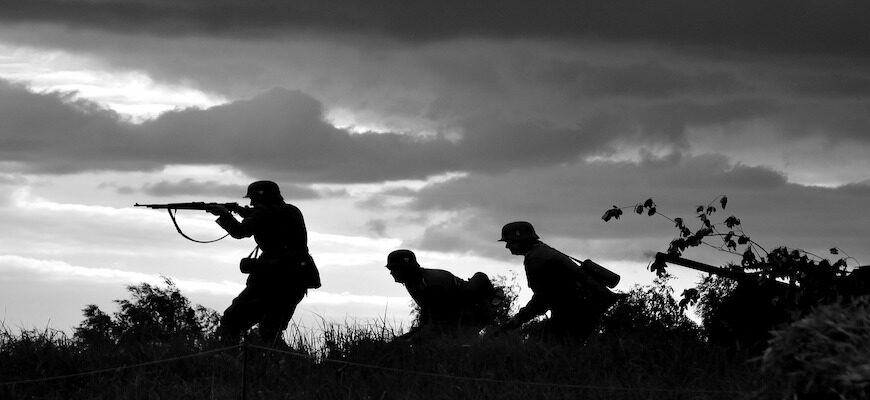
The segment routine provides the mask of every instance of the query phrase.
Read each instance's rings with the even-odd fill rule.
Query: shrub
[[[601,328],[605,335],[617,336],[634,335],[663,337],[669,335],[684,335],[690,338],[700,338],[700,329],[697,324],[686,316],[683,309],[673,296],[673,289],[668,283],[670,275],[664,275],[654,279],[653,284],[644,286],[636,285],[603,316]]]
[[[164,278],[167,288],[162,288],[143,283],[126,287],[131,295],[131,299],[114,300],[120,307],[120,311],[111,316],[101,310],[95,304],[87,305],[83,310],[84,319],[75,330],[74,337],[83,344],[90,346],[97,346],[124,343],[134,343],[147,344],[172,342],[177,345],[194,348],[200,347],[209,339],[213,338],[219,321],[219,313],[198,305],[194,307],[169,278]]]
[[[786,328],[775,332],[761,360],[763,370],[775,378],[785,382],[790,396],[794,395],[821,398],[827,394],[833,398],[858,399],[870,399],[870,314],[870,299],[863,297],[846,304],[832,304],[819,307],[802,319],[795,322]]]

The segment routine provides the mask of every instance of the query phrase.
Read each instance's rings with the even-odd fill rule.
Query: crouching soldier
[[[545,325],[544,332],[546,338],[582,341],[593,331],[604,313],[621,296],[609,290],[619,282],[619,276],[588,260],[579,265],[569,256],[541,242],[532,225],[524,221],[517,221],[504,225],[499,241],[506,242],[505,246],[512,254],[524,256],[524,264],[528,285],[533,293],[532,298],[513,318],[499,328],[503,330],[515,329],[534,318],[549,311],[550,316]]]
[[[476,273],[467,281],[459,278],[446,270],[422,268],[411,250],[395,250],[388,255],[386,267],[396,282],[403,284],[412,298],[419,308],[419,315],[414,327],[399,339],[408,339],[412,337],[419,339],[447,334],[473,335],[478,333],[483,327],[492,323],[494,316],[494,305],[498,303],[502,295],[496,290],[487,276],[481,272]]]

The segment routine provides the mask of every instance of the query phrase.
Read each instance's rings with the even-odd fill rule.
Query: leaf
[[[641,214],[643,213],[644,209],[645,208],[641,205],[637,205],[635,208],[635,212],[640,215]]]
[[[682,252],[687,246],[686,240],[682,239],[675,239],[670,242],[667,253],[671,255],[680,256]]]
[[[602,218],[605,222],[609,222],[611,218],[612,219],[619,219],[620,215],[624,212],[616,206],[614,204],[612,208],[606,211],[602,217]]]
[[[712,213],[716,212],[716,208],[712,206],[708,206],[710,207],[707,207],[706,212],[707,215],[711,215]]]
[[[667,266],[665,262],[657,260],[656,260],[649,266],[649,270],[656,273],[656,275],[660,277],[666,274],[666,268]]]
[[[644,202],[643,206],[647,208],[655,207],[655,204],[651,198],[649,198]]]
[[[738,239],[737,243],[741,245],[747,244],[750,240],[749,236],[741,235]]]
[[[656,207],[650,207],[648,211],[648,216],[652,216],[656,214]]]
[[[834,255],[838,255],[839,253],[839,249],[835,247],[830,249],[830,254]]]
[[[674,220],[676,228],[681,229],[684,227],[683,223],[683,219],[679,217],[676,217]]]
[[[723,195],[720,200],[720,205],[723,210],[726,208],[727,201],[728,201],[727,197]]]
[[[682,309],[686,309],[688,305],[694,305],[697,301],[699,299],[700,295],[698,290],[694,288],[690,288],[683,291],[681,295],[682,298],[679,303],[679,307]]]
[[[725,221],[726,226],[730,229],[736,226],[740,225],[740,220],[734,216],[729,216]]]
[[[752,251],[751,249],[747,249],[744,253],[742,258],[741,265],[745,267],[747,267],[751,266],[755,264],[757,260],[755,255]]]
[[[697,206],[696,212],[699,213],[703,213],[704,211],[704,206],[702,205],[698,205],[700,206]]]

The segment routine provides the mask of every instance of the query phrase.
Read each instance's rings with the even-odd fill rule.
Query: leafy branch
[[[714,224],[711,220],[711,216],[718,211],[716,204],[723,210],[727,207],[728,198],[724,195],[720,195],[706,205],[700,205],[696,207],[696,217],[699,222],[699,227],[693,231],[687,225],[682,217],[671,217],[660,212],[652,198],[633,206],[619,207],[615,205],[604,213],[602,218],[606,223],[613,219],[619,219],[625,209],[632,209],[636,214],[652,216],[657,215],[673,223],[680,235],[670,242],[667,253],[672,255],[679,256],[689,247],[695,247],[703,244],[713,248],[749,258],[744,250],[743,254],[738,252],[738,245],[747,245],[750,252],[753,246],[766,253],[768,253],[761,245],[754,241],[743,231],[740,219],[735,216],[730,216],[720,223]],[[710,237],[720,237],[722,241],[721,245],[715,246],[704,240]],[[722,227],[727,228],[725,232]]]
[[[847,259],[857,260],[848,256],[832,263],[820,256],[801,250],[790,250],[784,247],[769,251],[755,241],[744,231],[742,221],[732,214],[719,223],[713,223],[714,214],[727,208],[728,198],[724,195],[719,195],[705,205],[698,205],[695,210],[696,229],[691,229],[683,217],[671,217],[660,212],[652,198],[632,206],[621,207],[614,205],[603,214],[602,219],[606,222],[619,219],[628,209],[639,215],[659,216],[673,223],[679,235],[668,244],[667,254],[681,256],[687,249],[703,245],[741,257],[740,270],[756,270],[772,278],[784,278],[791,281],[808,274],[804,272],[815,267],[844,271]],[[665,266],[654,263],[649,268],[658,274],[664,273]],[[835,247],[831,249],[830,253],[836,255],[843,251]],[[710,243],[713,238],[718,238],[718,244]],[[810,260],[809,255],[815,259]]]

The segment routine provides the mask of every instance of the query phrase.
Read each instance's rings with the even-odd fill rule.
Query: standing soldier
[[[493,319],[493,304],[500,298],[489,279],[483,272],[475,273],[468,282],[445,270],[421,268],[414,253],[409,250],[401,249],[388,254],[386,267],[396,282],[403,284],[419,308],[418,324],[401,338],[409,338],[416,335],[455,333],[476,334]]]
[[[607,289],[616,285],[619,276],[605,270],[610,279],[606,285],[563,253],[541,242],[530,222],[518,221],[506,224],[502,229],[500,241],[504,241],[511,254],[524,256],[524,264],[528,285],[533,293],[532,299],[513,317],[501,327],[505,330],[517,328],[536,317],[550,311],[551,315],[546,325],[545,332],[560,339],[583,340],[592,332],[602,315],[616,300],[619,296]]]
[[[244,259],[240,266],[243,273],[249,273],[245,289],[233,300],[222,316],[219,329],[222,340],[234,344],[239,342],[240,336],[257,324],[260,337],[265,344],[276,344],[290,320],[298,304],[306,294],[308,289],[320,287],[319,273],[308,251],[306,226],[302,214],[298,208],[285,202],[276,183],[271,181],[255,181],[248,186],[246,197],[250,199],[252,208],[242,214],[243,219],[239,221],[224,207],[215,207],[208,211],[218,216],[216,222],[234,238],[239,239],[253,236],[258,248],[252,253],[260,252],[259,257]]]

